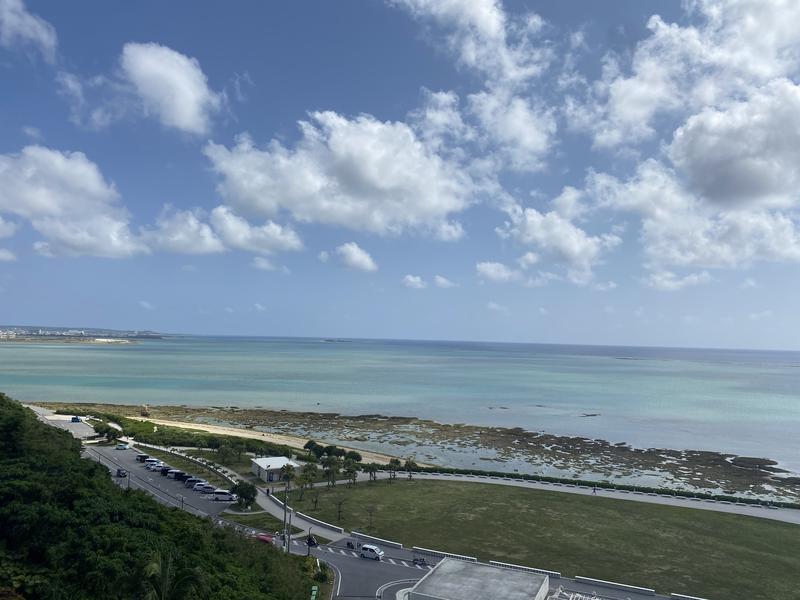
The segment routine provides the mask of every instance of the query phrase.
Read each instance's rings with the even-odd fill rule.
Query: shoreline
[[[727,493],[767,499],[797,501],[800,497],[800,477],[766,457],[748,457],[714,451],[632,447],[624,442],[612,443],[604,440],[575,436],[562,436],[513,428],[441,423],[413,417],[396,417],[377,414],[350,416],[340,414],[229,407],[148,406],[151,417],[141,417],[140,406],[116,404],[77,403],[82,407],[172,426],[274,441],[300,449],[308,438],[356,450],[369,462],[386,462],[390,457],[403,458],[411,456],[421,465],[458,467],[553,476],[717,493]],[[68,410],[76,403],[32,402],[37,405]]]

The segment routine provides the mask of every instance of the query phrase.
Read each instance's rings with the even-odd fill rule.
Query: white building
[[[266,457],[251,459],[251,472],[266,482],[276,482],[280,480],[280,471],[285,465],[290,465],[296,469],[301,465],[283,456],[277,456],[275,457]]]

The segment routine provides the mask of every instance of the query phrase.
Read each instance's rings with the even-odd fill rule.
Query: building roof
[[[485,564],[447,558],[440,563],[412,588],[410,597],[415,598],[414,593],[444,600],[532,600],[544,586],[550,586],[547,575],[524,571],[518,571]]]
[[[277,470],[282,468],[286,465],[290,465],[296,468],[299,467],[299,464],[283,456],[275,456],[271,457],[264,457],[251,459],[252,463],[258,465],[263,470]]]

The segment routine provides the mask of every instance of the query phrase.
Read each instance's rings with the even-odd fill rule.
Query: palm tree
[[[391,458],[387,466],[389,470],[389,481],[391,482],[396,476],[396,472],[400,469],[401,465],[400,461],[396,458]]]
[[[175,563],[175,556],[173,552],[162,548],[154,552],[149,563],[145,566],[144,573],[147,588],[144,598],[146,600],[181,600],[188,597],[197,598],[199,594],[199,589],[202,574],[198,570],[178,567]]]
[[[354,485],[356,482],[359,470],[358,465],[354,460],[349,458],[344,460],[344,472],[348,480],[348,485]]]
[[[313,488],[313,484],[318,472],[318,468],[316,463],[309,463],[304,464],[301,468],[298,480],[300,493],[299,501],[303,499],[304,491],[306,487]]]
[[[296,474],[294,466],[290,464],[287,464],[280,468],[280,474],[281,480],[285,481],[289,485],[291,485],[291,482],[296,478]]]
[[[409,481],[412,477],[412,472],[418,468],[417,464],[415,462],[411,456],[405,461],[404,468],[407,473]]]
[[[379,469],[379,465],[375,463],[366,463],[361,468],[363,472],[369,474],[369,481],[373,481],[377,479],[377,473]]]

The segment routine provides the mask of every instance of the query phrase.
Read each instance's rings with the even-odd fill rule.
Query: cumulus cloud
[[[206,217],[200,209],[188,210],[176,210],[167,204],[163,209],[156,221],[155,228],[144,231],[143,237],[151,248],[156,248],[178,253],[189,254],[204,254],[215,253],[224,251],[225,247],[209,225],[202,220]]]
[[[404,8],[415,18],[431,22],[447,31],[447,40],[450,50],[462,65],[480,72],[493,82],[508,85],[518,84],[538,75],[550,64],[553,54],[547,45],[537,43],[545,22],[538,15],[529,12],[516,17],[508,17],[498,0],[389,0],[391,4]]]
[[[0,155],[0,213],[9,213],[30,220],[31,226],[46,239],[36,243],[35,248],[44,255],[88,255],[106,257],[124,257],[147,251],[146,245],[129,230],[129,215],[119,201],[119,196],[113,185],[105,180],[97,165],[80,152],[62,152],[39,146],[28,146],[18,154]]]
[[[145,113],[155,115],[165,126],[196,134],[204,134],[208,132],[212,115],[218,111],[222,104],[222,96],[209,88],[207,78],[196,59],[180,53],[168,47],[154,43],[127,43],[123,48],[120,60],[121,71],[124,78],[133,88],[140,100]]]
[[[309,121],[300,122],[301,138],[292,149],[273,139],[264,149],[256,148],[248,135],[239,136],[233,148],[211,143],[203,150],[222,179],[218,188],[228,204],[244,215],[274,216],[284,211],[300,222],[321,223],[381,234],[398,234],[408,231],[423,232],[445,240],[458,239],[463,233],[461,225],[449,217],[466,209],[471,202],[472,186],[470,179],[454,164],[442,158],[423,144],[407,124],[399,122],[381,122],[368,114],[349,119],[333,112],[314,112]]]
[[[479,277],[484,280],[497,283],[505,283],[518,281],[522,279],[522,274],[518,271],[510,268],[505,264],[497,262],[480,262],[476,264],[476,271]]]
[[[419,276],[409,274],[404,276],[402,282],[404,286],[409,288],[416,289],[423,289],[427,287],[427,283]]]
[[[645,282],[647,286],[660,291],[677,291],[687,287],[700,285],[711,281],[711,276],[706,270],[698,273],[691,273],[682,277],[670,271],[658,271],[650,273]]]
[[[11,262],[16,260],[16,255],[8,249],[0,248],[0,262]]]
[[[31,48],[39,52],[46,61],[51,63],[55,62],[57,45],[57,35],[53,26],[48,22],[40,17],[29,12],[22,0],[0,0],[0,46],[7,48]]]
[[[210,220],[215,232],[229,247],[252,252],[268,254],[279,251],[294,251],[302,249],[303,245],[301,239],[295,231],[287,226],[283,226],[268,220],[264,225],[258,226],[251,225],[246,219],[237,215],[228,206],[218,206],[211,213]]]
[[[458,285],[445,277],[440,275],[435,275],[434,279],[434,283],[437,287],[446,289],[456,287]]]
[[[263,312],[267,311],[267,307],[264,305],[260,303],[254,303],[253,307],[254,307],[255,310],[259,312]]]
[[[327,263],[330,257],[329,253],[326,251],[320,251],[318,255],[318,260],[323,263]]]
[[[378,266],[369,253],[361,248],[354,242],[348,242],[336,248],[335,251],[342,263],[349,268],[369,272],[373,272],[378,270]]]
[[[536,253],[528,251],[517,259],[517,262],[524,271],[536,264],[540,261],[540,257]]]
[[[13,236],[17,229],[18,225],[15,223],[10,221],[4,220],[2,216],[0,216],[0,238],[4,238]]]
[[[534,208],[524,208],[516,203],[505,208],[510,220],[496,232],[502,237],[513,239],[524,245],[532,245],[541,251],[547,253],[566,265],[568,270],[567,275],[572,282],[579,284],[586,284],[591,280],[593,267],[600,261],[603,253],[621,243],[621,238],[614,234],[589,235],[582,229],[556,211],[543,213]]]

